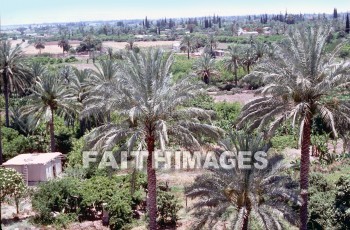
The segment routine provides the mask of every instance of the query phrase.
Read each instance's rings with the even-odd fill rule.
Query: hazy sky
[[[350,0],[239,0],[141,0],[1,0],[0,7],[0,12],[3,25],[24,24],[50,22],[62,22],[92,20],[134,19],[144,18],[146,15],[148,18],[175,17],[191,17],[218,14],[222,16],[270,13],[284,13],[286,9],[291,13],[332,13],[333,8],[337,8],[339,12],[346,12],[350,11]]]

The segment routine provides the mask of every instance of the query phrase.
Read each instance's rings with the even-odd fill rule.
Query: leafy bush
[[[1,129],[2,134],[3,160],[5,161],[19,154],[25,153],[26,151],[31,149],[31,143],[28,138],[20,134],[15,130],[11,128],[3,127]]]
[[[17,170],[0,167],[0,203],[2,203],[3,202],[5,198],[13,198],[15,202],[17,211],[17,215],[19,211],[19,200],[24,197],[27,191],[27,187],[25,185],[23,181],[22,175],[15,171]]]
[[[288,147],[291,148],[297,148],[297,144],[298,144],[297,138],[293,135],[284,135],[280,136],[275,136],[271,139],[272,147],[276,149],[277,151],[281,151]]]
[[[335,221],[337,224],[338,229],[350,229],[350,176],[348,175],[340,177],[336,184],[336,188],[335,203],[334,202],[335,210]]]
[[[238,116],[241,110],[241,105],[238,103],[219,102],[215,104],[215,111],[217,115],[217,120],[216,125],[228,131],[232,129],[233,124]]]
[[[107,210],[108,210],[110,218],[109,221],[110,228],[116,230],[123,229],[123,226],[129,223],[131,223],[132,219],[131,197],[127,195],[129,193],[123,192],[119,190],[108,202]]]
[[[194,63],[194,59],[187,59],[187,56],[183,55],[175,55],[175,59],[173,64],[171,68],[171,71],[174,76],[174,79],[177,80],[182,79],[180,78],[184,77],[190,73],[193,65]]]
[[[68,166],[74,167],[78,166],[82,166],[82,157],[85,144],[85,142],[84,138],[79,138],[81,139],[74,139],[72,142],[72,149],[68,154],[68,158],[67,156],[68,162]]]
[[[78,60],[75,56],[71,56],[65,59],[66,64],[67,63],[72,63],[78,61]]]
[[[75,213],[63,213],[59,215],[55,218],[53,224],[56,228],[57,229],[66,229],[70,223],[72,223],[78,221],[78,215]]]
[[[350,175],[340,177],[336,184],[336,186],[332,186],[326,179],[323,175],[318,173],[319,174],[310,174],[310,186],[309,193],[310,191],[309,202],[309,220],[308,225],[310,229],[337,229],[335,230],[349,229],[350,223]]]
[[[158,216],[158,220],[157,220],[160,225],[175,225],[178,219],[177,213],[180,209],[181,207],[179,204],[179,202],[174,195],[169,192],[159,191],[157,193],[157,200]]]
[[[79,180],[67,177],[62,179],[53,180],[40,184],[37,191],[33,194],[32,201],[32,205],[37,214],[35,218],[35,222],[39,223],[50,224],[55,220],[51,214],[51,212],[69,213],[73,213],[77,212],[78,199],[76,198],[80,196],[79,189],[80,184]]]

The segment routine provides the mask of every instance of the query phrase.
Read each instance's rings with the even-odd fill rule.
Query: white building
[[[241,28],[239,28],[238,31],[238,36],[257,36],[259,33],[256,31],[248,31],[244,30]]]
[[[25,154],[21,154],[9,160],[2,165],[6,168],[11,168],[15,170],[23,175],[24,182],[28,185],[32,185],[49,180],[55,178],[62,173],[62,160],[63,154],[57,152],[52,153],[39,153]]]

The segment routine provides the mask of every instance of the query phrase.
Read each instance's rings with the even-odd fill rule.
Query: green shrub
[[[75,56],[71,56],[65,59],[66,64],[67,63],[72,63],[78,61],[78,60]]]
[[[231,130],[233,126],[233,124],[238,116],[241,110],[241,105],[238,103],[218,102],[220,103],[215,103],[215,111],[217,115],[216,124],[216,125],[225,130]]]
[[[294,135],[283,135],[281,136],[275,136],[271,139],[272,147],[276,149],[277,151],[281,151],[287,148],[287,147],[292,148],[297,148],[298,141]]]
[[[68,154],[68,158],[67,156],[68,161],[68,163],[67,161],[68,166],[74,167],[78,166],[82,166],[83,162],[82,163],[83,156],[82,158],[85,144],[85,142],[84,138],[79,138],[81,139],[74,139],[72,142],[72,149]]]
[[[9,169],[1,167],[0,168],[0,203],[1,203],[6,199],[4,198],[9,198],[14,199],[16,205],[17,213],[18,215],[19,209],[19,200],[25,196],[27,192],[27,188],[24,183],[23,180],[22,175],[15,170],[13,169]]]
[[[201,109],[211,110],[215,110],[215,106],[214,99],[209,95],[205,93],[199,95],[194,99],[193,99],[188,102],[187,102],[186,106],[192,107],[203,108]]]
[[[32,143],[28,140],[30,139],[20,134],[15,130],[11,128],[3,127],[1,128],[2,136],[2,142],[3,160],[5,161],[18,155],[24,153],[29,150],[32,149]]]
[[[70,224],[74,222],[78,221],[78,215],[75,213],[62,213],[57,216],[54,221],[53,224],[56,228],[57,229],[66,229],[69,225]]]
[[[108,202],[107,207],[108,212],[110,217],[109,222],[110,228],[116,230],[123,229],[123,225],[124,226],[132,221],[132,217],[131,198],[129,194],[120,190],[114,194]]]
[[[334,205],[335,207],[335,221],[337,224],[338,229],[350,229],[350,175],[348,175],[340,177],[336,184],[336,188],[335,201]]]
[[[157,200],[158,218],[157,220],[160,225],[175,225],[178,219],[178,217],[177,213],[180,209],[181,207],[179,204],[179,202],[174,195],[169,192],[159,191],[157,193]]]
[[[183,55],[175,55],[175,59],[173,64],[171,68],[171,71],[173,75],[175,80],[178,80],[186,76],[191,72],[193,64],[195,59],[187,59],[187,56]]]
[[[43,183],[38,186],[38,190],[33,194],[32,201],[32,205],[37,214],[35,218],[35,222],[45,224],[52,224],[55,220],[51,214],[51,212],[73,213],[77,212],[76,208],[78,204],[78,199],[76,198],[80,196],[79,190],[80,181],[72,178],[67,177],[62,179],[53,180]]]

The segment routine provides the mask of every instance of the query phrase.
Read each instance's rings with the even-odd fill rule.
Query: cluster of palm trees
[[[273,47],[269,44],[250,38],[250,44],[234,44],[228,47],[228,51],[225,56],[224,61],[224,67],[234,75],[234,79],[235,85],[238,85],[238,76],[237,72],[239,67],[243,67],[246,73],[250,73],[252,66],[258,62],[264,55],[273,56]],[[194,71],[197,75],[201,77],[206,84],[209,84],[211,77],[218,75],[215,65],[215,55],[213,51],[217,46],[217,42],[215,38],[212,34],[209,34],[204,42],[199,42],[201,38],[194,35],[185,35],[181,42],[181,48],[187,51],[188,59],[190,58],[190,52],[194,52],[196,50],[204,44],[205,49],[203,53],[196,61],[194,67]]]
[[[345,92],[349,92],[350,78],[350,63],[336,58],[342,43],[330,53],[325,52],[326,39],[332,29],[326,26],[306,27],[294,28],[288,32],[286,39],[279,43],[273,45],[274,52],[272,56],[262,59],[251,74],[245,75],[245,79],[261,79],[265,85],[258,90],[262,96],[250,101],[243,107],[235,125],[237,129],[244,129],[249,132],[263,132],[266,140],[270,138],[278,127],[285,123],[290,124],[294,127],[299,126],[301,147],[300,192],[300,229],[306,230],[308,221],[308,190],[309,184],[308,180],[310,168],[310,140],[312,123],[315,117],[320,117],[323,121],[332,131],[333,135],[337,138],[338,134],[344,136],[350,123],[350,101],[341,95]],[[264,189],[264,183],[275,177],[262,178],[252,185],[257,176],[250,177],[255,172],[250,170],[246,171],[232,172],[230,179],[226,179],[228,172],[219,172],[202,178],[186,191],[188,196],[202,198],[194,207],[202,208],[202,212],[198,213],[202,220],[199,225],[204,223],[213,224],[220,214],[216,213],[227,213],[230,205],[235,207],[236,218],[232,228],[247,229],[247,217],[253,211],[257,220],[268,229],[280,229],[280,224],[266,211],[281,208],[278,204],[268,209],[265,205],[265,201],[274,201],[279,193],[274,192],[274,187],[269,187],[273,192],[268,200],[260,200],[261,196],[268,197],[269,190]],[[243,143],[235,138],[230,138],[234,142]],[[255,139],[253,138],[246,138],[246,143]],[[248,148],[235,144],[241,149],[245,150]],[[212,190],[224,191],[224,193],[216,193]],[[264,176],[264,172],[259,172],[259,176]],[[235,183],[237,177],[243,179]],[[208,185],[208,180],[215,182]],[[225,193],[229,189],[229,194]]]
[[[27,103],[20,110],[20,115],[35,125],[42,123],[47,123],[50,131],[51,151],[55,151],[55,116],[59,115],[69,119],[78,119],[83,124],[88,118],[97,120],[97,127],[86,135],[87,144],[98,151],[111,150],[117,146],[121,146],[120,150],[146,149],[149,153],[147,161],[148,187],[148,208],[150,219],[150,229],[156,229],[157,210],[156,195],[157,186],[155,169],[153,167],[153,153],[156,148],[164,149],[169,142],[179,144],[185,147],[199,149],[203,135],[217,141],[223,134],[222,130],[211,125],[211,112],[196,108],[183,107],[182,105],[197,95],[201,87],[189,77],[183,79],[178,82],[174,82],[170,73],[170,69],[173,62],[173,55],[157,49],[151,49],[146,52],[137,53],[132,51],[125,53],[122,60],[110,59],[101,61],[95,65],[96,70],[80,70],[67,66],[58,71],[51,71],[36,62],[30,66],[24,64],[23,54],[19,47],[11,48],[11,43],[1,43],[4,48],[2,63],[4,85],[6,100],[6,121],[9,126],[8,104],[10,86],[21,86]],[[113,114],[121,117],[117,122],[111,118]]]

